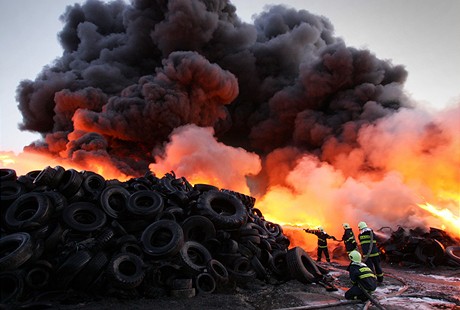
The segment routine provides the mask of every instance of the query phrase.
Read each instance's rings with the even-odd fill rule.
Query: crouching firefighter
[[[354,250],[349,253],[349,257],[351,262],[348,268],[350,279],[352,283],[352,287],[345,292],[345,298],[349,300],[357,300],[366,301],[370,298],[367,296],[371,294],[377,289],[376,277],[372,270],[365,264],[361,260],[361,255],[358,251]]]
[[[327,243],[327,239],[330,239],[337,240],[336,237],[330,235],[325,232],[322,226],[319,226],[317,230],[305,229],[304,228],[305,232],[310,233],[316,235],[318,239],[317,246],[318,246],[317,253],[317,262],[320,262],[322,257],[322,253],[324,253],[327,262],[330,262],[330,258]]]
[[[359,222],[358,227],[360,231],[358,237],[361,247],[362,252],[364,257],[364,261],[369,268],[376,274],[378,282],[382,284],[384,275],[381,265],[380,254],[377,244],[376,238],[374,233],[372,229],[368,227],[365,222]]]

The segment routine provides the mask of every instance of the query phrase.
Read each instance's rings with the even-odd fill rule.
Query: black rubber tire
[[[106,182],[105,178],[98,174],[93,172],[85,172],[83,175],[83,179],[82,186],[81,186],[85,193],[85,197],[92,201],[96,201],[99,197],[106,186]]]
[[[286,251],[276,250],[272,252],[272,259],[269,264],[269,268],[276,277],[283,280],[289,278],[290,278],[287,264],[286,255]]]
[[[57,284],[60,289],[67,289],[76,276],[86,265],[91,259],[93,255],[89,251],[83,250],[85,251],[78,251],[70,255],[58,268],[56,272]]]
[[[23,184],[16,181],[2,181],[0,185],[0,197],[1,207],[2,209],[7,207],[8,206],[18,198],[22,195],[26,193],[26,189],[24,185]]]
[[[107,268],[107,272],[114,286],[124,289],[131,289],[139,286],[142,282],[145,276],[145,272],[143,268],[144,263],[140,257],[131,253],[119,253],[114,255],[109,263]]]
[[[254,197],[237,192],[226,189],[222,189],[222,191],[233,195],[240,200],[247,209],[248,209],[252,208],[255,204],[256,200]]]
[[[143,190],[132,193],[129,197],[127,207],[127,211],[136,216],[141,217],[145,219],[151,219],[156,217],[159,213],[163,211],[164,204],[163,199],[158,193],[153,191],[147,190]]]
[[[446,255],[452,260],[455,262],[460,264],[460,246],[448,246],[445,250]]]
[[[63,174],[59,184],[58,188],[61,193],[68,198],[72,197],[73,196],[77,193],[80,188],[83,181],[83,178],[81,174],[77,171],[73,169],[67,169]]]
[[[33,290],[37,291],[38,290],[44,290],[50,283],[50,281],[52,277],[51,273],[51,269],[44,266],[35,266],[29,269],[26,274],[25,277],[25,282],[27,286]]]
[[[0,180],[2,183],[6,181],[16,181],[17,177],[16,171],[12,169],[6,168],[0,168]]]
[[[107,265],[109,261],[109,259],[106,253],[102,251],[95,254],[84,267],[80,271],[75,277],[73,281],[72,280],[72,285],[75,289],[83,291],[87,290],[94,281],[99,277],[102,272],[104,272]]]
[[[30,259],[33,255],[33,243],[30,235],[26,232],[18,232],[7,235],[4,237],[0,238],[0,272],[16,269],[21,266]]]
[[[445,250],[444,246],[436,239],[427,239],[420,242],[417,246],[415,250],[415,255],[419,261],[425,264],[434,265],[439,265],[443,262],[444,258]]]
[[[102,208],[106,213],[106,214],[112,218],[118,218],[126,213],[128,201],[130,194],[128,190],[119,185],[114,185],[110,186],[107,186],[102,192],[99,199],[100,200],[100,204]]]
[[[55,174],[56,174],[56,170],[55,170],[49,166],[47,166],[47,167],[40,171],[40,172],[35,178],[33,182],[36,186],[50,186],[51,184]]]
[[[205,272],[204,272],[197,275],[194,280],[195,288],[197,294],[211,294],[215,291],[216,287],[216,282],[214,278],[209,273]]]
[[[71,204],[63,210],[62,217],[63,221],[71,228],[77,231],[82,232],[92,232],[97,230],[105,225],[107,219],[106,214],[92,203],[88,202],[78,202]]]
[[[295,247],[287,251],[286,255],[286,259],[289,273],[291,278],[297,280],[302,283],[306,284],[310,284],[315,281],[315,277],[308,269],[311,262],[308,258],[308,254],[300,247]]]
[[[202,193],[197,202],[197,207],[200,214],[210,219],[217,228],[234,229],[239,228],[247,222],[248,215],[244,206],[241,201],[234,196],[228,193],[217,191],[211,191],[213,190]]]
[[[159,220],[148,226],[143,232],[141,236],[141,241],[144,252],[154,258],[163,258],[176,255],[180,250],[184,243],[184,235],[182,229],[178,223],[170,220]]]
[[[17,271],[9,271],[5,272],[0,272],[0,304],[3,305],[16,302],[16,301],[20,300],[24,290],[24,281],[22,273]],[[4,309],[9,309],[8,307]]]
[[[37,192],[31,192],[23,195],[18,198],[10,205],[5,214],[4,220],[7,227],[14,231],[26,230],[31,224],[34,228],[43,224],[49,219],[52,211],[52,206],[49,198],[45,194]]]
[[[198,183],[200,184],[196,184],[193,186],[193,190],[196,190],[200,192],[204,192],[212,190],[219,191],[219,188],[216,186],[208,184],[202,184]]]
[[[199,273],[204,271],[207,266],[208,262],[212,259],[212,257],[208,250],[201,244],[197,242],[193,241],[186,241],[179,251],[179,258],[180,262],[184,269],[187,274],[191,275],[195,275]]]
[[[229,276],[228,271],[225,266],[219,261],[215,259],[210,259],[207,265],[206,271],[213,276],[216,281],[217,286],[218,285],[223,285],[229,282]]]
[[[198,215],[193,215],[186,218],[181,225],[184,233],[184,237],[185,241],[195,241],[200,243],[204,243],[208,240],[216,237],[216,230],[211,220],[206,217]]]

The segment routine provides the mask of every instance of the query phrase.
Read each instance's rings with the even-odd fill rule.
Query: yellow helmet
[[[361,256],[361,255],[358,251],[354,250],[349,253],[349,257],[352,262],[360,263],[362,259]]]
[[[350,225],[347,223],[343,223],[343,228],[346,229],[350,228]]]
[[[318,226],[318,230],[322,232],[324,232],[324,230],[322,226]]]
[[[367,224],[363,221],[362,221],[358,223],[358,228],[361,229],[368,227],[367,226]]]

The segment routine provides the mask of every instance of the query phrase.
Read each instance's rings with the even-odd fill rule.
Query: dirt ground
[[[318,284],[310,284],[306,285],[294,280],[283,283],[267,283],[255,280],[241,287],[229,287],[211,294],[200,294],[189,298],[165,297],[148,299],[144,298],[121,298],[88,299],[83,296],[69,293],[66,299],[57,301],[51,300],[22,305],[14,309],[61,309],[68,310],[77,309],[100,310],[137,309],[142,310],[153,309],[176,310],[206,309],[241,310],[253,309],[259,310],[289,309],[293,310],[310,309],[321,309],[326,307],[330,309],[385,309],[389,310],[404,309],[453,309],[460,310],[460,270],[450,267],[439,267],[431,269],[419,266],[391,266],[384,264],[385,279],[383,285],[378,287],[374,295],[381,307],[368,303],[350,304],[344,298],[344,292],[350,285],[345,262],[334,262],[330,264],[323,263],[322,266],[328,269],[337,291],[328,291],[322,286]],[[12,309],[14,308],[3,305],[0,309]]]

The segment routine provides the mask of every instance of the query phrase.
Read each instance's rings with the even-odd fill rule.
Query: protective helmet
[[[368,225],[364,222],[362,221],[358,223],[358,228],[361,229],[368,227],[366,226]]]
[[[349,257],[352,262],[360,263],[362,259],[361,256],[361,255],[358,251],[354,250],[349,253]]]
[[[324,230],[322,226],[318,226],[318,230],[322,232],[324,232]]]
[[[350,225],[348,223],[344,223],[342,224],[344,229],[346,229],[350,228]]]

